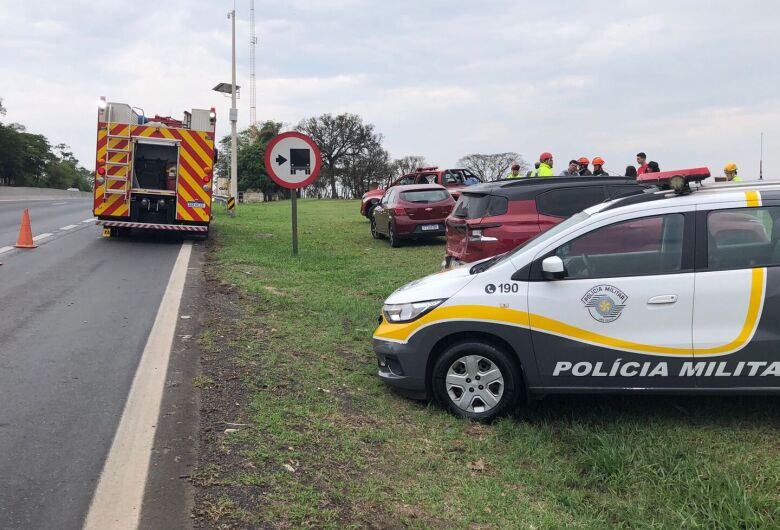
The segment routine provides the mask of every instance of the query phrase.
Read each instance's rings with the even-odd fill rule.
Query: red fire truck
[[[150,119],[135,111],[140,110],[123,103],[109,102],[101,97],[98,112],[96,166],[93,213],[97,218],[97,224],[104,226],[104,236],[127,236],[133,228],[142,229],[195,232],[207,236],[211,217],[213,174],[215,155],[215,110],[194,109],[190,112],[185,111],[183,120],[157,116]]]

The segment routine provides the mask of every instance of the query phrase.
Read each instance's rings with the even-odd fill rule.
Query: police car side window
[[[710,211],[707,216],[707,241],[708,269],[716,269],[748,268],[765,266],[780,265],[780,206],[768,206],[770,207],[744,208]]]
[[[602,227],[569,242],[556,250],[555,254],[564,261],[567,279],[584,279],[676,273],[682,270],[683,244],[685,220],[683,214],[669,214],[629,220]]]

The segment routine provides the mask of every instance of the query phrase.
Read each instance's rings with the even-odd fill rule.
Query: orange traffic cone
[[[38,246],[34,244],[32,236],[30,221],[28,209],[25,209],[23,213],[21,226],[18,239],[15,245],[16,248],[35,248]]]

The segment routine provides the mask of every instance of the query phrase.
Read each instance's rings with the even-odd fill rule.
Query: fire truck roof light
[[[104,110],[107,106],[107,102],[105,96],[101,96],[99,99],[98,104],[99,109]]]

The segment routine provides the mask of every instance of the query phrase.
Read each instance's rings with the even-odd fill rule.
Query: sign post
[[[292,232],[293,255],[297,255],[298,251],[297,216],[297,190],[311,184],[316,178],[321,167],[320,151],[311,138],[299,132],[292,131],[283,133],[273,138],[266,147],[265,158],[265,167],[270,177],[279,185],[291,190]]]

